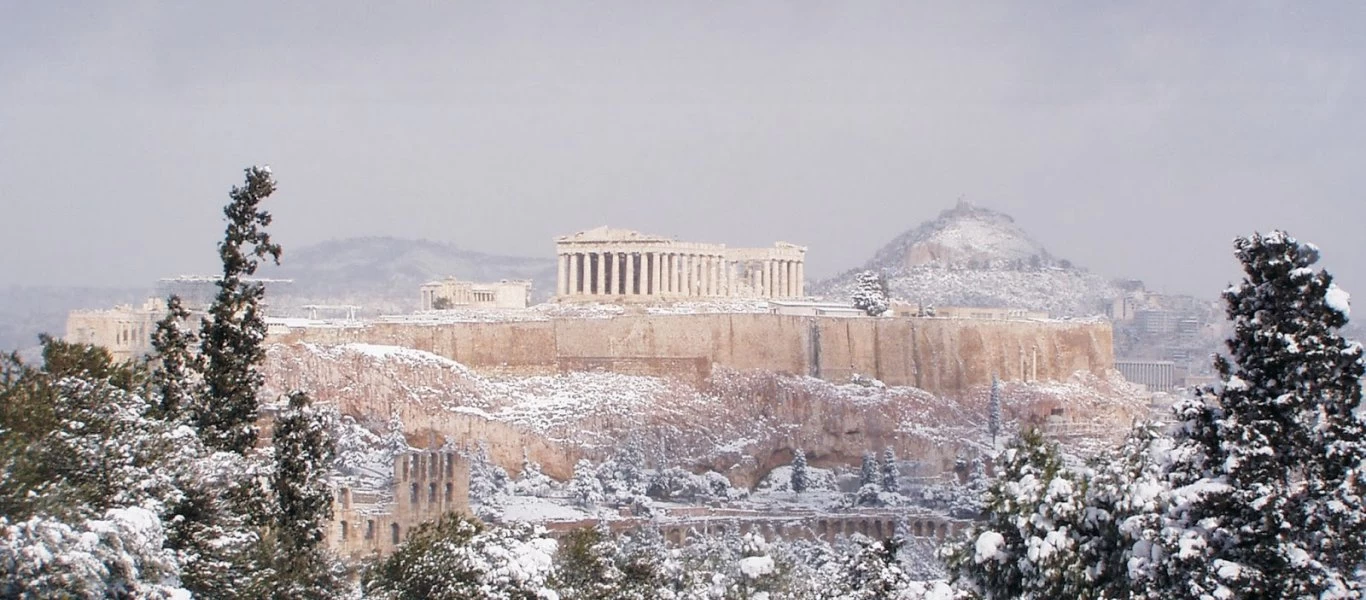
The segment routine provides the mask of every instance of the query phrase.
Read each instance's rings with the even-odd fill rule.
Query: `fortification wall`
[[[1007,381],[1062,380],[1080,370],[1101,376],[1113,366],[1112,333],[1107,322],[1011,321],[978,321],[958,319],[822,317],[742,313],[738,314],[633,315],[588,319],[559,318],[546,321],[483,323],[376,323],[353,328],[302,327],[277,335],[273,341],[314,343],[326,345],[356,342],[402,346],[432,352],[476,369],[539,373],[591,368],[701,380],[712,363],[736,369],[760,369],[843,381],[855,373],[875,377],[890,385],[911,385],[939,394],[953,394],[990,381],[993,373]]]

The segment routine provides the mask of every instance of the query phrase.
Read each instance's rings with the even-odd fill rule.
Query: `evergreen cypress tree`
[[[1230,359],[1215,358],[1224,387],[1176,408],[1185,425],[1172,471],[1173,486],[1192,490],[1174,517],[1179,534],[1167,538],[1170,549],[1182,550],[1168,566],[1165,592],[1179,597],[1228,594],[1232,597],[1347,597],[1360,593],[1354,573],[1365,561],[1360,533],[1365,525],[1362,508],[1363,423],[1353,414],[1361,405],[1362,347],[1343,339],[1336,331],[1347,322],[1346,294],[1333,284],[1330,274],[1310,268],[1319,259],[1318,249],[1280,231],[1234,240],[1246,277],[1223,293],[1235,334],[1228,342]]]
[[[807,462],[804,451],[796,448],[791,466],[790,482],[790,486],[793,492],[799,494],[804,493],[809,488],[809,475],[807,469]]]
[[[1046,441],[1036,429],[1024,433],[1002,456],[1001,476],[988,492],[983,521],[964,540],[947,545],[941,553],[948,565],[952,580],[961,588],[987,600],[1077,598],[1097,598],[1079,559],[1074,534],[1085,514],[1080,487],[1063,467],[1056,444]]]
[[[885,313],[890,307],[887,281],[885,276],[875,271],[863,271],[857,275],[852,299],[852,303],[855,308],[863,311],[870,316],[879,316]]]
[[[877,461],[873,452],[865,452],[862,459],[860,474],[860,487],[870,485],[878,485],[880,482],[879,471]]]
[[[899,476],[895,453],[892,447],[887,447],[884,451],[882,465],[882,478],[881,483],[883,491],[893,493],[900,493]]]
[[[989,398],[988,415],[988,431],[992,440],[993,452],[996,446],[996,441],[1001,429],[1002,408],[1001,403],[1001,392],[999,379],[993,374]]]
[[[224,240],[218,245],[223,271],[217,295],[201,325],[201,350],[205,360],[204,376],[206,396],[195,408],[193,418],[206,444],[211,448],[245,454],[257,441],[258,391],[264,380],[257,367],[264,357],[263,341],[266,335],[266,327],[261,309],[265,290],[262,284],[243,280],[257,271],[258,259],[269,257],[278,263],[282,248],[272,242],[265,229],[271,222],[272,216],[258,206],[277,189],[268,167],[251,167],[246,170],[245,185],[231,189],[231,202],[223,209],[228,222]]]
[[[287,408],[280,413],[276,422],[272,439],[275,452],[275,469],[271,476],[271,486],[275,500],[271,529],[274,540],[274,580],[270,586],[271,597],[283,599],[329,599],[338,596],[339,581],[335,574],[335,562],[324,545],[325,530],[332,516],[332,495],[327,478],[335,453],[335,441],[332,436],[329,415],[314,408],[308,395],[302,392],[295,392],[289,396]]]
[[[157,323],[152,336],[152,345],[156,353],[156,365],[151,375],[154,394],[159,397],[158,408],[161,417],[169,421],[179,420],[187,408],[195,405],[197,394],[194,383],[202,367],[198,356],[191,350],[198,339],[194,332],[180,326],[190,318],[190,313],[183,305],[179,296],[173,295],[167,299],[167,315]]]

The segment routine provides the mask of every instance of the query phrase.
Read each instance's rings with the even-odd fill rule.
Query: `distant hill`
[[[893,298],[909,302],[938,305],[1021,308],[1046,311],[1055,316],[1083,316],[1100,313],[1105,301],[1122,293],[1112,282],[1074,266],[1070,261],[1053,256],[1005,214],[962,202],[932,220],[900,235],[879,250],[866,264],[815,285],[816,292],[831,298],[845,298],[851,293],[854,277],[864,269],[886,273]]]
[[[257,273],[262,277],[292,279],[294,284],[278,288],[281,298],[296,303],[348,303],[382,311],[407,311],[417,307],[419,286],[428,281],[449,276],[479,282],[496,281],[502,279],[530,279],[533,283],[533,300],[541,300],[549,297],[554,288],[557,273],[553,257],[531,258],[494,255],[465,250],[444,243],[387,237],[362,237],[328,241],[292,250],[287,248],[280,267],[266,266]]]

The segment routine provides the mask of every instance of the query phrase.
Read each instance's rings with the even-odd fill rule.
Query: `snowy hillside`
[[[384,237],[363,237],[329,241],[296,249],[287,248],[280,267],[264,266],[259,274],[264,277],[294,279],[294,285],[281,289],[281,295],[307,303],[351,303],[386,311],[407,311],[417,308],[419,286],[428,281],[449,276],[483,282],[505,279],[529,279],[533,281],[533,299],[544,299],[554,288],[556,272],[553,259],[500,256],[464,250],[445,243]]]
[[[805,448],[814,465],[856,465],[866,450],[893,445],[901,456],[915,457],[923,475],[933,477],[952,467],[959,456],[976,454],[985,448],[986,388],[972,390],[962,398],[938,397],[916,388],[834,383],[812,378],[753,371],[715,370],[708,379],[695,385],[675,380],[601,372],[579,372],[545,375],[481,374],[434,354],[396,347],[355,344],[328,347],[299,344],[271,346],[265,363],[266,393],[295,388],[309,389],[363,423],[383,422],[392,414],[429,415],[424,422],[444,421],[439,413],[474,419],[469,426],[517,444],[543,442],[602,460],[629,437],[638,436],[655,463],[706,468],[733,475],[732,479],[755,481],[776,466],[788,463],[793,445]],[[1146,399],[1127,383],[1084,377],[1061,383],[1005,383],[1005,405],[1009,421],[1041,423],[1062,406],[1069,426],[1104,439],[1127,430],[1133,418],[1146,412]],[[556,465],[545,459],[546,472],[567,476],[573,462]],[[521,446],[504,453],[510,471],[520,465]],[[523,432],[514,441],[505,428]]]
[[[1068,260],[1055,257],[1004,214],[961,202],[955,207],[892,240],[862,266],[815,285],[815,293],[830,298],[849,298],[856,274],[866,269],[886,273],[892,297],[907,303],[958,306],[1006,307],[1045,311],[1057,317],[1099,314],[1105,302],[1121,293],[1106,279],[1077,268]]]

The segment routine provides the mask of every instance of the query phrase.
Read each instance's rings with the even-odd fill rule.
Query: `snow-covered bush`
[[[450,514],[434,522],[425,523],[414,530],[403,545],[367,573],[363,586],[367,597],[383,600],[496,600],[555,598],[546,594],[557,544],[542,531],[526,524],[492,527],[456,514]]]
[[[646,494],[650,498],[664,501],[687,502],[704,502],[717,499],[724,500],[739,497],[740,493],[730,486],[729,482],[723,475],[710,471],[698,475],[678,467],[671,467],[652,475]]]
[[[52,518],[38,517],[15,523],[0,520],[0,596],[7,598],[76,598],[85,599],[120,598],[189,598],[189,593],[179,586],[178,564],[174,552],[166,548],[164,532],[158,515],[143,507],[109,509],[102,519],[90,519],[74,526]]]
[[[863,311],[870,316],[881,316],[889,310],[890,306],[888,295],[887,280],[882,274],[872,271],[865,271],[858,274],[855,280],[852,296],[852,303],[855,308]]]

